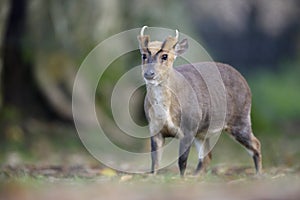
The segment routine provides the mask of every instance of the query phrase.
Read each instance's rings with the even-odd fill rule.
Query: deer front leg
[[[186,169],[187,161],[190,150],[191,144],[193,140],[193,137],[187,136],[186,136],[180,140],[179,152],[179,156],[178,163],[180,171],[180,174],[183,178]]]
[[[162,157],[162,148],[164,144],[165,139],[164,138],[161,133],[159,133],[154,136],[151,137],[151,156],[152,160],[151,173],[156,174],[158,169],[159,169],[159,165]]]

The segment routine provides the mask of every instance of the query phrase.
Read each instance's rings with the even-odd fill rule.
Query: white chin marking
[[[148,84],[156,86],[160,83],[156,80],[149,80],[145,79],[146,84]]]

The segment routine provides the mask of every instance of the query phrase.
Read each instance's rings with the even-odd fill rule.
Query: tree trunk
[[[27,39],[26,30],[26,15],[28,0],[11,0],[10,11],[7,21],[3,44],[3,67],[1,75],[2,96],[1,123],[1,129],[6,129],[1,131],[0,137],[6,135],[5,131],[12,123],[22,128],[22,124],[26,123],[26,119],[34,118],[39,119],[56,119],[57,117],[56,113],[52,110],[44,96],[41,93],[38,87],[33,71],[32,53],[33,47],[30,40]]]

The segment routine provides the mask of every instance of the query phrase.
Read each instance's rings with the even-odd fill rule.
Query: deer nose
[[[153,70],[149,70],[144,73],[144,77],[149,80],[153,79],[155,75],[154,71]]]

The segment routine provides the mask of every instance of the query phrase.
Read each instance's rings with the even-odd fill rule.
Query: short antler
[[[141,30],[140,35],[143,36],[144,34],[144,30],[149,27],[147,26],[143,26]]]
[[[176,34],[175,38],[178,40],[179,36],[179,31],[177,29],[175,30]]]

